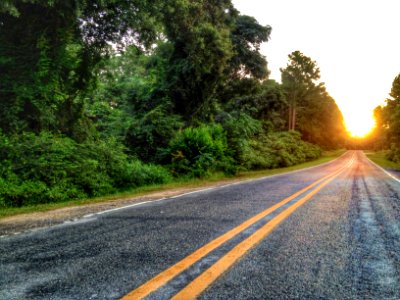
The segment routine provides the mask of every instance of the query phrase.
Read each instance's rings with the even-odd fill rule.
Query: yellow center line
[[[177,263],[157,275],[123,297],[122,300],[142,299],[161,287],[195,263],[208,254],[252,225],[261,219],[297,197],[325,180],[335,175],[347,166],[343,166],[340,170],[325,176],[297,192],[251,218],[234,228],[200,248]]]
[[[173,300],[190,299],[194,299],[199,295],[221,275],[226,271],[247,252],[252,248],[263,240],[267,236],[284,220],[292,214],[296,210],[311,198],[330,182],[336,178],[345,169],[341,169],[334,175],[308,194],[279,214],[250,236],[241,242],[205,271],[172,298]]]

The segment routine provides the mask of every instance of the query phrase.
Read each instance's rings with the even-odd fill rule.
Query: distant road
[[[359,151],[350,151],[333,162],[305,170],[203,191],[87,217],[75,222],[10,237],[0,238],[0,299],[194,299],[400,299],[400,183],[373,164]]]

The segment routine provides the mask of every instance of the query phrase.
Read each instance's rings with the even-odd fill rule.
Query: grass
[[[334,151],[327,151],[318,159],[289,167],[256,171],[250,171],[242,172],[234,176],[229,177],[221,173],[218,173],[203,179],[185,179],[177,180],[171,183],[159,185],[154,185],[137,188],[107,196],[95,198],[69,201],[67,202],[43,204],[32,206],[28,206],[17,208],[4,208],[0,210],[0,219],[16,215],[40,212],[44,212],[62,208],[84,205],[98,203],[115,200],[121,200],[148,195],[154,192],[161,192],[173,189],[182,188],[186,188],[188,189],[205,187],[219,183],[228,181],[254,179],[293,171],[311,167],[328,162],[338,157],[343,154],[346,150],[338,150]]]
[[[369,151],[364,151],[368,158],[380,166],[387,169],[398,170],[400,170],[400,164],[392,161],[389,161],[386,157],[387,151],[379,151],[375,152]]]

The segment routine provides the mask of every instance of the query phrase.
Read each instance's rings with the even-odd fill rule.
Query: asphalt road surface
[[[194,299],[400,299],[400,182],[370,162],[362,152],[350,151],[333,162],[306,170],[235,184],[85,217],[78,221],[32,232],[0,238],[0,299]]]

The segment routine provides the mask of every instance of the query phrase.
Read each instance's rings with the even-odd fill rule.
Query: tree
[[[398,75],[397,75],[393,81],[391,91],[389,95],[390,95],[392,99],[389,99],[398,102],[400,105],[400,74]]]
[[[240,15],[238,11],[234,8],[230,0],[223,1],[172,1],[167,4],[166,12],[164,17],[165,33],[168,40],[173,46],[172,51],[169,55],[169,67],[167,71],[169,83],[168,89],[175,106],[175,112],[183,116],[188,122],[205,121],[211,120],[220,101],[224,97],[223,92],[226,86],[232,81],[246,76],[264,80],[268,75],[266,59],[259,52],[261,43],[267,41],[271,30],[270,26],[262,26],[252,17]]]
[[[325,148],[334,148],[343,143],[345,138],[345,128],[342,115],[337,105],[334,100],[328,93],[323,83],[318,82],[320,78],[320,71],[315,61],[301,53],[300,51],[295,51],[289,55],[289,63],[285,69],[281,69],[282,75],[282,86],[289,108],[288,129],[293,130],[297,129],[306,141],[317,144]]]
[[[389,94],[390,97],[386,99],[386,105],[376,107],[374,111],[374,115],[376,123],[376,127],[370,136],[369,141],[374,149],[389,149],[386,156],[390,161],[400,162],[400,73],[393,79],[391,90]]]
[[[394,144],[396,148],[400,148],[400,74],[395,77],[393,81],[391,90],[389,94],[390,98],[386,99],[386,105],[382,109],[382,115],[383,125],[387,132],[387,136],[389,144]]]
[[[223,75],[228,61],[232,55],[232,47],[230,39],[229,13],[232,8],[231,1],[182,1],[174,0],[165,5],[164,20],[165,34],[168,40],[172,45],[168,60],[167,76],[168,80],[167,87],[168,93],[174,103],[175,112],[183,116],[187,122],[192,122],[197,119],[209,119],[209,112],[215,102],[215,91],[223,79]]]
[[[400,73],[393,79],[391,90],[389,93],[389,98],[386,99],[386,105],[378,106],[374,109],[375,127],[373,131],[368,138],[368,142],[372,148],[381,150],[382,149],[392,149],[389,152],[389,158],[392,160],[397,160],[397,154],[400,154],[399,147],[400,149]],[[400,161],[400,156],[398,158]]]
[[[289,55],[289,62],[286,68],[281,68],[281,74],[283,89],[284,89],[289,108],[288,129],[291,130],[295,130],[296,124],[296,117],[297,111],[304,101],[316,94],[324,85],[315,83],[320,79],[320,71],[315,61],[312,60],[299,51],[295,51]]]
[[[245,75],[260,79],[265,79],[269,74],[267,67],[267,62],[264,56],[259,52],[261,44],[268,41],[272,30],[270,26],[263,26],[259,24],[255,18],[244,15],[236,15],[234,18],[231,36],[234,54],[229,63],[230,67],[231,76],[236,77]]]
[[[308,99],[303,103],[302,108],[298,113],[297,128],[302,134],[302,138],[307,141],[312,143],[317,144],[326,149],[333,149],[343,144],[346,134],[343,117],[341,112],[333,98],[324,90],[321,89],[319,93]]]
[[[375,127],[369,135],[367,136],[366,141],[366,148],[377,150],[383,150],[389,148],[388,142],[387,139],[387,125],[386,123],[384,114],[385,114],[383,106],[378,106],[374,109],[373,114],[375,121]]]
[[[283,115],[286,111],[287,103],[280,84],[273,80],[266,80],[262,82],[253,78],[244,78],[231,81],[227,88],[223,91],[225,95],[229,100],[224,107],[225,112],[231,113],[236,112],[240,114],[244,113],[255,119],[263,122],[265,129],[270,130],[283,130],[285,125],[285,120]]]
[[[8,0],[1,3],[0,14],[0,128],[7,132],[26,130],[38,132],[42,130],[60,131],[72,136],[82,118],[85,93],[93,87],[97,66],[104,56],[111,51],[110,42],[123,48],[125,44],[132,43],[145,49],[151,46],[159,32],[156,24],[157,14],[161,2],[155,1],[151,2],[134,0],[123,1],[107,0],[103,1],[85,0],[68,1],[54,0]]]

